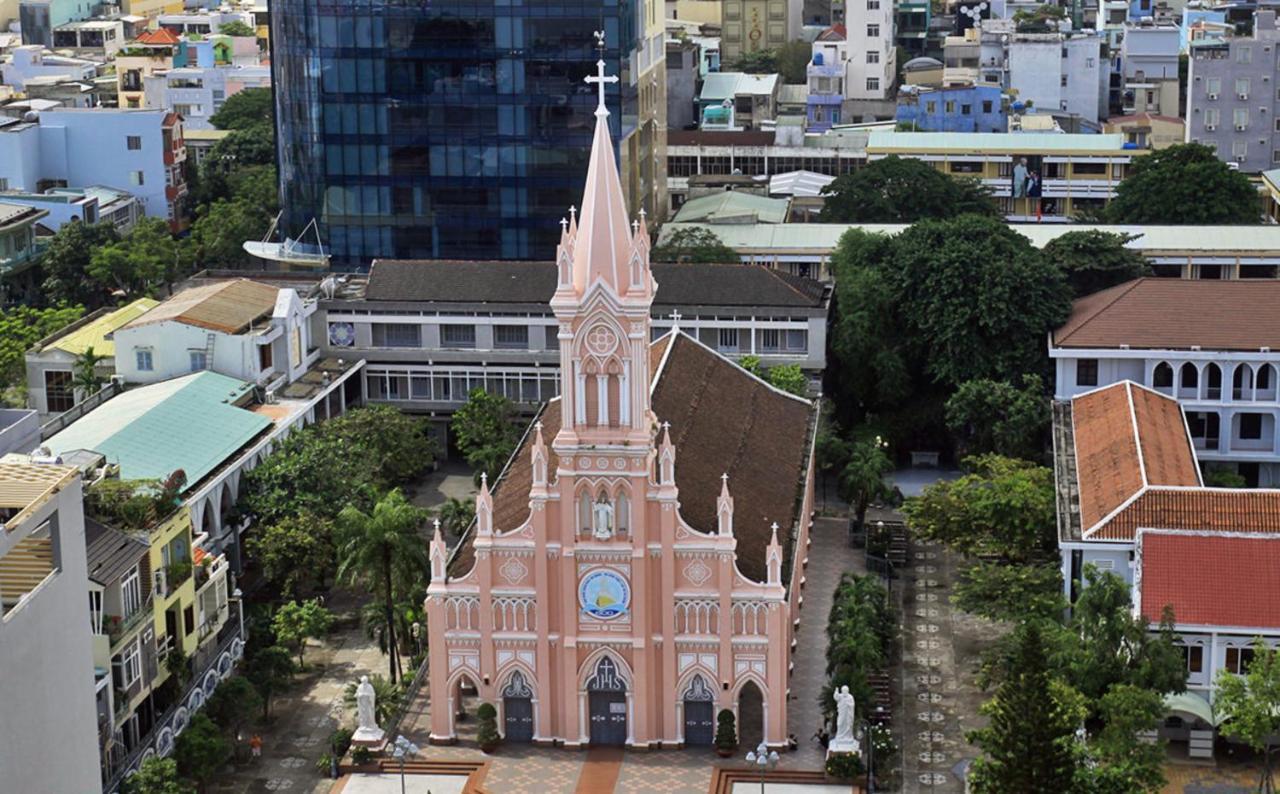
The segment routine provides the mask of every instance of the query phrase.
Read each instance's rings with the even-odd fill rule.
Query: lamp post
[[[236,587],[232,593],[232,599],[236,601],[238,614],[238,618],[240,633],[239,635],[242,641],[246,639],[244,623],[243,594],[240,588]]]
[[[867,794],[875,794],[874,765],[874,740],[872,734],[876,725],[868,718],[863,721],[864,735],[866,746],[867,772]],[[876,706],[875,711],[877,718],[884,718],[884,706]]]
[[[398,735],[393,745],[392,756],[399,761],[400,767],[401,786],[402,794],[405,794],[405,769],[406,757],[412,755],[416,755],[421,749],[402,735]]]
[[[770,751],[763,739],[756,749],[747,753],[746,758],[747,763],[752,765],[760,772],[761,794],[765,793],[766,772],[774,768],[778,764],[779,756],[776,751]]]

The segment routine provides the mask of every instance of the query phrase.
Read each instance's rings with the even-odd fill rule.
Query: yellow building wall
[[[718,25],[722,24],[721,0],[676,0],[674,7],[674,18],[681,21]]]
[[[184,3],[180,0],[122,0],[121,4],[123,13],[127,15],[133,15],[153,17],[163,13],[181,13],[184,9]]]
[[[153,601],[153,621],[157,640],[167,635],[165,613],[170,609],[174,609],[178,616],[177,629],[180,641],[175,643],[174,647],[179,647],[188,655],[194,652],[198,644],[198,627],[194,627],[191,633],[186,633],[183,615],[186,608],[195,609],[195,580],[193,571],[182,585],[171,591],[168,596],[156,596]],[[163,550],[176,539],[181,539],[180,547],[184,549],[187,561],[191,563],[192,530],[189,511],[184,507],[151,531],[149,555],[153,577],[160,571],[164,570]],[[162,658],[157,679],[152,683],[153,687],[163,682],[168,676]]]

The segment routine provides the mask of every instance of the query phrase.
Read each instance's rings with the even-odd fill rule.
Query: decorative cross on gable
[[[584,82],[598,85],[598,104],[595,114],[599,116],[607,116],[608,112],[605,102],[605,84],[616,83],[620,80],[617,75],[604,75],[605,63],[602,57],[597,62],[597,75],[584,77]],[[596,32],[596,38],[601,48],[603,48],[604,36],[602,32]]]

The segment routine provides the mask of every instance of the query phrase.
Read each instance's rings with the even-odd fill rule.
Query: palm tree
[[[474,501],[450,497],[439,509],[439,518],[446,532],[456,537],[460,537],[470,525],[475,516]]]
[[[94,394],[103,386],[107,380],[96,370],[105,357],[94,352],[93,346],[89,346],[77,359],[73,365],[72,384],[73,388],[81,393],[81,399],[85,399]]]
[[[873,500],[883,497],[889,492],[883,477],[894,469],[892,462],[884,450],[884,444],[878,436],[874,441],[865,441],[855,442],[849,449],[848,461],[840,476],[840,484],[849,503],[854,507],[858,526],[863,526],[867,509]]]
[[[353,505],[348,505],[338,514],[337,581],[350,584],[361,584],[382,599],[387,629],[387,646],[393,649],[397,648],[395,610],[396,583],[415,583],[426,579],[428,566],[426,544],[417,530],[425,521],[424,512],[411,504],[398,488],[380,498],[369,515]],[[398,654],[393,650],[389,655],[389,674],[392,681],[400,681]]]
[[[392,719],[402,703],[404,693],[402,687],[379,675],[372,675],[369,679],[375,694],[375,722],[381,725],[386,725]],[[344,691],[344,703],[351,710],[356,710],[356,692],[357,684],[353,682],[347,685]]]

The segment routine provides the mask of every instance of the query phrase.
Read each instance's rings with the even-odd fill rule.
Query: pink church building
[[[452,743],[464,691],[496,705],[504,739],[579,747],[598,745],[663,748],[711,744],[719,709],[735,711],[743,745],[785,746],[790,677],[813,507],[815,404],[773,388],[678,329],[652,340],[649,311],[657,288],[649,267],[649,234],[643,219],[629,219],[602,103],[599,107],[581,215],[565,222],[558,251],[558,287],[550,304],[559,322],[562,394],[545,405],[493,487],[485,481],[477,498],[477,520],[451,554],[438,530],[430,543],[431,580],[427,598],[432,742]]]

